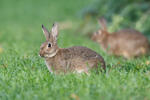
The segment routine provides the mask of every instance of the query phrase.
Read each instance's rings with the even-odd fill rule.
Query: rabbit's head
[[[57,41],[58,31],[58,25],[55,23],[54,22],[52,29],[50,33],[42,24],[42,29],[44,34],[46,38],[46,41],[41,45],[39,55],[42,57],[46,58],[55,56],[59,49],[57,45]]]
[[[92,35],[92,39],[91,37],[92,40],[97,42],[100,43],[104,40],[105,40],[109,33],[108,33],[106,25],[106,20],[104,18],[100,18],[98,21],[101,26],[101,29],[100,29]]]

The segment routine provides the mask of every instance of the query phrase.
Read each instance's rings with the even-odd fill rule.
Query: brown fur
[[[124,29],[117,32],[115,32],[111,34],[107,31],[106,26],[102,26],[102,29],[97,32],[92,36],[92,40],[93,40],[99,43],[104,50],[111,54],[113,54],[119,56],[124,56],[126,58],[132,58],[138,56],[147,54],[149,52],[150,48],[149,49],[150,45],[148,39],[141,33],[133,29]],[[106,21],[105,20],[105,24],[103,24],[104,20],[104,18],[102,22],[101,20],[102,20],[101,18],[99,22],[101,25],[106,25]]]
[[[39,53],[41,57],[44,57],[48,68],[50,72],[59,73],[64,72],[62,73],[71,72],[76,72],[80,73],[85,72],[83,73],[88,73],[90,69],[96,68],[97,70],[99,63],[104,70],[105,70],[105,63],[103,58],[98,54],[94,51],[90,49],[85,47],[77,46],[69,48],[59,48],[56,41],[58,33],[57,24],[54,24],[53,28],[51,33],[48,33],[48,29],[47,31],[44,27],[44,34],[46,34],[45,36],[49,36],[47,33],[51,35],[50,36],[48,40],[47,38],[47,41],[41,45],[40,52],[41,53]],[[52,47],[48,47],[48,44],[51,43]]]

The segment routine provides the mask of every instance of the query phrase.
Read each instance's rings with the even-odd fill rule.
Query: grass
[[[47,99],[52,100],[76,100],[79,98],[82,100],[150,100],[150,63],[149,65],[150,57],[142,57],[137,59],[127,60],[108,55],[99,48],[98,44],[95,43],[81,33],[77,33],[75,32],[80,23],[83,19],[78,18],[78,11],[82,8],[88,4],[92,2],[92,0],[75,0],[46,0],[42,2],[41,0],[26,0],[22,1],[12,0],[0,0],[0,10],[1,14],[0,19],[0,45],[2,49],[0,55],[0,100],[43,100]],[[59,75],[50,74],[45,64],[43,59],[38,56],[39,48],[41,43],[45,41],[41,28],[41,23],[50,28],[55,20],[61,23],[72,22],[72,27],[68,29],[61,29],[58,41],[59,47],[68,47],[78,45],[85,46],[90,48],[100,53],[104,58],[107,64],[107,72],[98,74],[93,73],[89,76],[84,74],[78,75],[75,74]]]

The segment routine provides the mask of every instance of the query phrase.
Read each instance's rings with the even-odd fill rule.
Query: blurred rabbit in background
[[[91,39],[96,42],[100,44],[100,45],[103,49],[104,50],[110,54],[112,54],[118,56],[123,56],[128,59],[131,58],[147,54],[150,50],[150,45],[148,39],[141,33],[133,29],[125,29],[115,32],[112,33],[108,32],[106,24],[106,20],[104,18],[100,18],[98,21],[101,26],[101,30],[100,28],[97,32],[96,31],[93,35]]]

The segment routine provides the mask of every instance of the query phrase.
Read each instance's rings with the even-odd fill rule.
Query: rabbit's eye
[[[51,47],[51,43],[48,43],[48,47]]]

